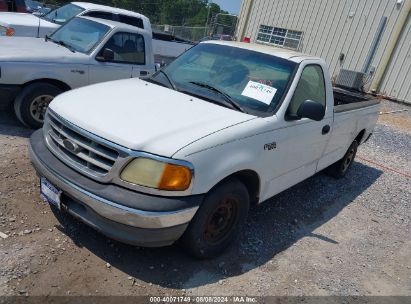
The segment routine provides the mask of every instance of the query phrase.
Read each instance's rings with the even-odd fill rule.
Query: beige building
[[[411,0],[243,0],[236,35],[240,41],[247,37],[253,42],[294,49],[306,53],[322,57],[328,62],[332,76],[339,81],[348,75],[351,82],[358,74],[362,75],[364,88],[395,99],[411,103],[411,19],[410,14]]]

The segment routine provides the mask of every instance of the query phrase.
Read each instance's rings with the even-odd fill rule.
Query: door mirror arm
[[[104,48],[102,52],[99,53],[99,55],[97,55],[96,60],[102,62],[109,62],[114,60],[114,54],[113,50],[112,50],[108,48]]]
[[[287,121],[296,121],[301,120],[302,117],[301,117],[296,114],[286,114],[285,119]]]

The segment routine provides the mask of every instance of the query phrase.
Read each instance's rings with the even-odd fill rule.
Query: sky
[[[214,0],[211,2],[213,2],[219,5],[224,10],[228,11],[229,13],[236,14],[238,15],[240,10],[241,2],[241,0]]]

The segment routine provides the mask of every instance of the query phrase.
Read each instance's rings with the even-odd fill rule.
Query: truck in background
[[[80,2],[71,2],[42,16],[38,16],[30,14],[26,14],[6,13],[0,14],[0,36],[21,37],[35,37],[42,38],[51,34],[62,25],[77,16],[85,16],[115,21],[137,27],[146,30],[151,30],[151,25],[149,19],[144,15],[127,10],[91,3]],[[194,45],[193,43],[165,34],[154,32],[153,47],[157,64],[162,64],[170,62]]]
[[[114,80],[136,77],[144,78],[152,76],[156,69],[153,52],[151,28],[147,25],[145,29],[113,21],[87,17],[75,17],[54,32],[51,36],[44,39],[28,37],[0,37],[0,106],[5,109],[10,105],[14,105],[14,110],[19,120],[25,125],[32,128],[38,128],[42,125],[47,107],[54,97],[65,91],[92,84]]]

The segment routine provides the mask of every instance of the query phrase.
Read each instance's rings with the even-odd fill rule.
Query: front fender
[[[2,75],[1,82],[4,84],[9,84],[22,85],[29,82],[41,79],[53,79],[65,83],[71,88],[77,88],[88,84],[88,67],[86,66],[76,64],[72,65],[68,64],[46,63],[37,63],[15,62],[9,62],[7,63],[1,63],[2,71]],[[73,72],[80,70],[84,72],[81,74]]]
[[[227,129],[195,143],[189,147],[178,152],[173,158],[183,159],[193,164],[194,168],[194,173],[193,194],[203,194],[207,193],[220,182],[230,176],[236,173],[247,170],[255,172],[261,181],[260,186],[260,194],[264,191],[267,170],[263,168],[264,161],[260,161],[263,157],[265,143],[267,143],[267,135],[266,130],[269,126],[263,119],[246,123],[245,122],[244,126]],[[252,123],[254,128],[249,128]],[[242,132],[238,132],[240,128]]]
[[[198,155],[193,157],[189,157],[191,163],[195,163],[195,174],[193,188],[193,194],[203,194],[207,193],[219,183],[229,177],[241,171],[254,171],[260,178],[261,171],[252,160],[254,157],[258,157],[255,152],[243,150],[233,153],[228,160],[218,156],[222,152],[220,149],[216,149],[211,153],[201,153]]]

